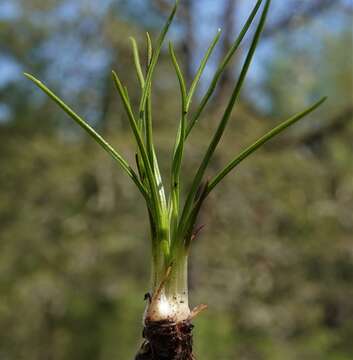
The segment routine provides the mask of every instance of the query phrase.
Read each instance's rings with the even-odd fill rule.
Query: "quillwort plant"
[[[24,74],[31,80],[55,102],[104,149],[108,152],[135,184],[145,201],[149,219],[152,250],[152,278],[151,289],[143,320],[144,329],[143,333],[144,339],[135,359],[174,360],[189,360],[194,358],[192,351],[192,319],[207,306],[199,305],[191,311],[189,307],[187,270],[189,250],[198,230],[194,226],[203,203],[212,190],[239,164],[272,138],[310,113],[326,100],[323,98],[305,110],[284,121],[246,148],[236,156],[217,174],[209,181],[205,180],[205,173],[225,130],[238,98],[265,23],[271,0],[258,0],[238,36],[215,72],[208,88],[193,112],[190,111],[190,106],[205,67],[220,38],[221,30],[218,31],[207,50],[188,89],[172,43],[169,43],[169,53],[179,82],[181,98],[180,119],[174,147],[170,170],[170,184],[165,184],[162,180],[153,138],[151,94],[153,76],[166,35],[174,18],[178,5],[177,1],[154,46],[148,33],[147,36],[147,65],[144,72],[140,59],[139,51],[135,39],[131,38],[135,69],[138,77],[141,95],[138,109],[134,109],[130,101],[127,89],[122,83],[116,72],[112,73],[114,82],[127,116],[137,146],[136,157],[136,170],[101,136],[67,104],[41,82],[31,75]],[[239,47],[260,9],[261,15],[239,75],[221,118],[187,192],[185,201],[181,203],[181,169],[185,143],[204,111],[224,71]]]

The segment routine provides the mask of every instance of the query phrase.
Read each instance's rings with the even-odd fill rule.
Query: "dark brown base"
[[[143,336],[145,340],[137,354],[134,360],[193,360],[194,358],[192,352],[192,332],[193,326],[189,320],[176,323],[166,320],[163,321],[153,322],[146,321],[144,330],[143,331]]]

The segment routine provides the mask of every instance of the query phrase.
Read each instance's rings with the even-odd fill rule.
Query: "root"
[[[143,331],[143,336],[145,340],[137,354],[134,360],[194,360],[194,357],[192,353],[192,332],[193,326],[189,320],[176,323],[169,320],[165,320],[161,321],[146,321],[144,330]]]

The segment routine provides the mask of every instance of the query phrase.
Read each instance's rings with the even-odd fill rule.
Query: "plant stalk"
[[[170,264],[166,262],[162,252],[153,262],[152,271],[152,293],[147,296],[148,301],[145,311],[143,321],[144,328],[143,333],[144,340],[134,360],[192,360],[192,327],[191,320],[192,318],[188,300],[188,257],[186,253],[177,255],[174,262]]]
[[[162,258],[161,263],[153,264],[152,277],[152,284],[153,290],[149,301],[146,307],[144,318],[144,322],[149,321],[158,321],[167,319],[174,322],[178,322],[186,320],[190,315],[188,296],[188,257],[184,255],[177,259],[169,268]]]

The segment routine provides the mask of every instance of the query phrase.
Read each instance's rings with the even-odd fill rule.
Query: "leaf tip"
[[[316,108],[322,105],[328,98],[328,96],[324,96],[318,100],[313,106],[315,108]]]
[[[38,81],[34,76],[28,73],[24,72],[23,75],[29,79],[33,81]]]

